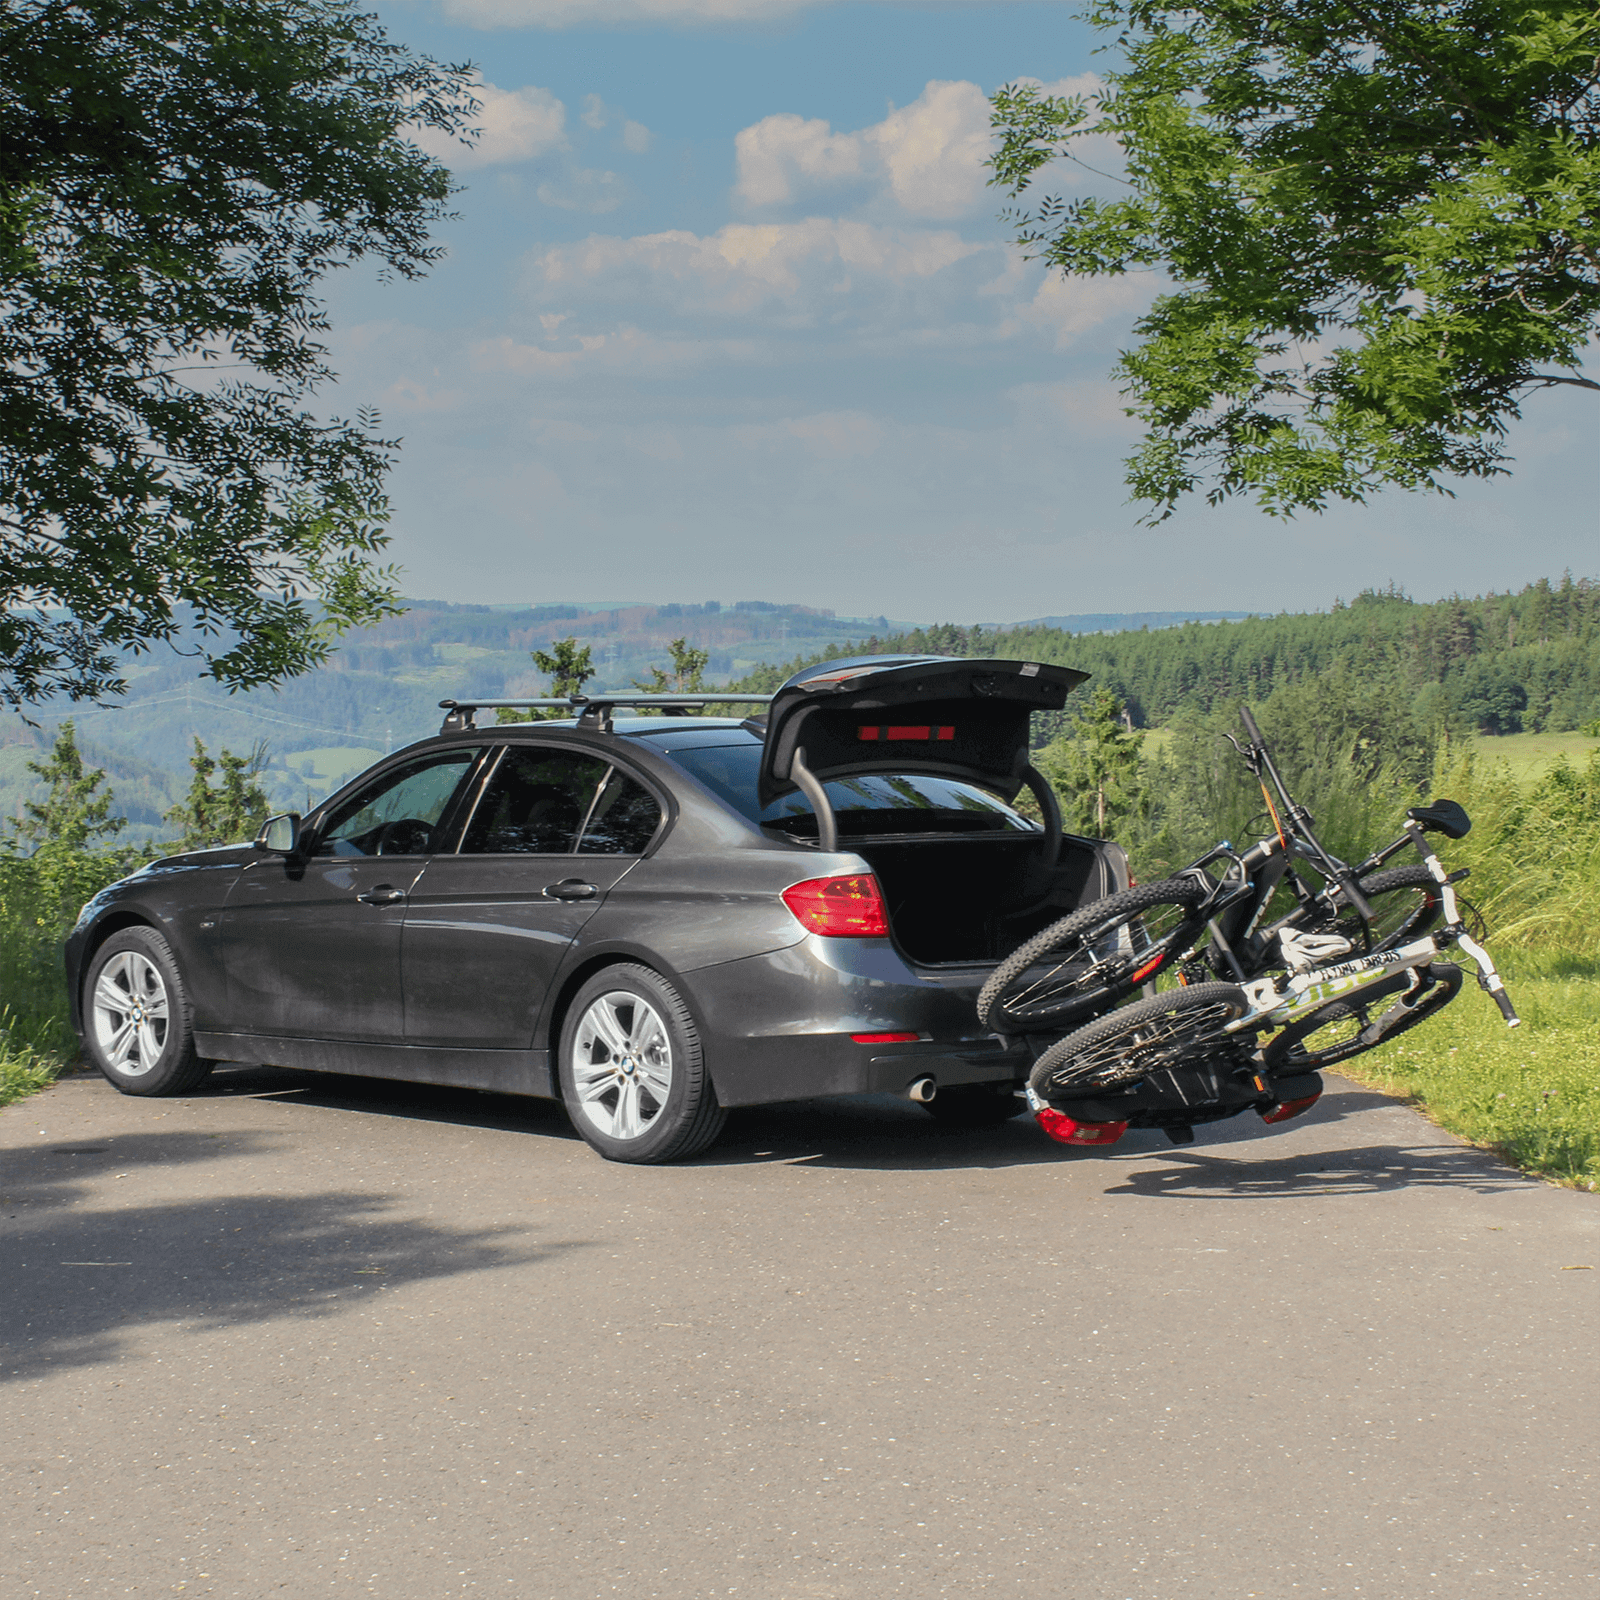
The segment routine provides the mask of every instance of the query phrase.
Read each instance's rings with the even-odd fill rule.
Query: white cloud
[[[1016,308],[1015,317],[1019,322],[1050,331],[1057,349],[1065,349],[1081,334],[1112,317],[1142,309],[1156,293],[1159,280],[1148,274],[1096,277],[1066,276],[1052,272],[1044,277],[1030,299]]]
[[[482,105],[477,121],[481,134],[473,146],[464,145],[434,129],[422,129],[411,136],[418,146],[453,170],[521,162],[567,148],[564,104],[546,89],[530,86],[506,91],[486,81],[473,85],[473,93]]]
[[[984,164],[993,146],[988,97],[972,82],[930,82],[918,100],[889,116],[868,133],[887,172],[892,193],[904,211],[917,216],[947,218],[966,214],[982,196],[988,174]]]
[[[997,268],[999,246],[971,243],[952,231],[884,228],[860,221],[814,218],[792,223],[730,224],[709,237],[678,231],[626,238],[595,235],[579,243],[554,247],[529,259],[527,291],[539,303],[665,307],[677,315],[775,318],[774,327],[860,320],[886,292],[903,296],[966,262],[989,256]]]
[[[986,193],[989,171],[985,164],[994,147],[988,96],[975,82],[933,80],[913,103],[891,112],[883,121],[852,133],[834,132],[827,122],[786,113],[771,115],[736,135],[737,197],[751,208],[786,205],[847,184],[866,187],[866,197],[887,200],[907,216],[946,220],[995,209],[994,198]],[[1042,86],[1049,94],[1072,95],[1092,92],[1101,82],[1094,74]]]
[[[649,149],[654,137],[648,128],[637,122],[625,119],[621,139],[622,146],[632,154],[645,154]]]
[[[752,207],[785,203],[794,199],[796,189],[858,177],[862,172],[863,150],[861,137],[834,133],[822,119],[805,119],[792,114],[775,114],[737,133],[735,140],[737,180],[735,193]]]

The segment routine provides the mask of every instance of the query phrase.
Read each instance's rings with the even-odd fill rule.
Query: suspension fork
[[[1476,983],[1493,999],[1509,1027],[1515,1028],[1522,1025],[1491,958],[1481,944],[1466,931],[1452,881],[1436,853],[1432,850],[1422,829],[1413,822],[1407,822],[1406,832],[1439,888],[1445,911],[1447,926],[1452,932],[1453,942],[1466,952],[1477,967]]]

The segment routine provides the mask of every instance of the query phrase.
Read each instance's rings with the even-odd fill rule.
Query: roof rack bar
[[[617,706],[688,710],[716,704],[767,705],[774,695],[728,692],[671,694],[620,691],[562,697],[511,699],[442,700],[438,705],[447,713],[441,733],[466,731],[475,727],[473,713],[478,710],[519,709],[563,709],[579,713],[583,724],[594,727],[609,727],[612,709]]]

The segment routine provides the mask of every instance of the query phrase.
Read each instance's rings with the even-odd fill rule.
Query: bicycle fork
[[[1423,831],[1414,823],[1408,823],[1406,830],[1431,874],[1439,885],[1445,908],[1447,927],[1455,929],[1454,941],[1474,962],[1477,968],[1476,982],[1497,1005],[1508,1027],[1517,1028],[1521,1023],[1489,954],[1465,929],[1451,878],[1436,854],[1428,845]]]

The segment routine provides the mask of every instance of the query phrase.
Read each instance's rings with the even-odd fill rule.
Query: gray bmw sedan
[[[308,815],[271,818],[255,842],[167,857],[110,887],[86,904],[65,950],[74,1017],[88,1056],[120,1091],[143,1096],[188,1092],[220,1061],[422,1081],[562,1099],[578,1132],[607,1159],[654,1163],[696,1155],[714,1140],[730,1107],[870,1092],[906,1093],[938,1118],[975,1127],[1015,1115],[1031,1059],[1020,1043],[983,1030],[973,1000],[995,963],[1044,925],[1128,883],[1125,855],[1114,843],[1064,835],[1052,790],[1029,763],[1031,713],[1059,708],[1085,674],[1031,662],[882,656],[821,664],[788,680],[762,716],[744,721],[684,714],[717,697],[599,695],[567,702],[572,719],[476,727],[474,712],[502,702],[449,703],[443,732],[384,759]],[[1025,787],[1035,796],[1042,824],[1012,807]]]

